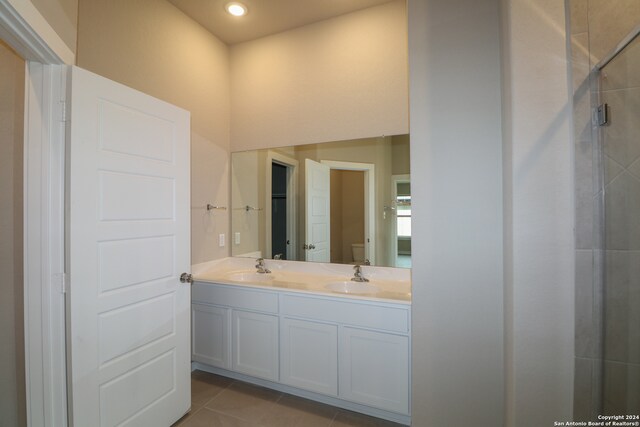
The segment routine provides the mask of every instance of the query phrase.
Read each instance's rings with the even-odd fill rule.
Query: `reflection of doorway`
[[[288,259],[287,252],[287,167],[278,163],[272,163],[272,188],[271,201],[272,213],[271,226],[272,234],[271,238],[272,246],[272,256],[282,259]]]
[[[397,267],[411,268],[411,200],[410,175],[392,175],[392,181],[393,211],[395,215],[393,226],[392,245],[393,265]]]
[[[364,245],[364,260],[369,262],[374,265],[376,261],[376,242],[375,238],[376,234],[375,213],[375,165],[367,163],[360,163],[340,161],[322,160],[321,163],[328,166],[332,170],[360,172],[363,177],[363,195],[364,225],[364,235],[361,243]],[[352,249],[349,244],[348,255]]]
[[[332,263],[352,264],[356,263],[365,264],[364,250],[365,232],[364,171],[333,169],[330,172],[330,205],[331,217],[330,226],[331,240],[330,257]]]
[[[296,260],[295,250],[296,246],[297,208],[297,185],[298,163],[295,159],[269,149],[266,162],[266,198],[269,202],[265,204],[265,215],[266,227],[265,240],[266,248],[264,256],[271,259],[276,255],[280,255],[282,259]]]

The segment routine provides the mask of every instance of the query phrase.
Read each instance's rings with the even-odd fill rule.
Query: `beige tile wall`
[[[614,61],[604,71],[602,102],[607,102],[612,109],[611,126],[602,129],[602,136],[606,141],[602,159],[598,152],[598,131],[591,126],[591,111],[598,101],[597,90],[598,77],[590,72],[640,21],[640,3],[636,0],[569,0],[571,40],[575,152],[576,230],[576,307],[574,420],[594,419],[600,413],[637,413],[640,402],[638,368],[640,333],[629,325],[638,323],[640,317],[637,308],[640,296],[638,260],[635,250],[640,248],[640,182],[640,163],[634,163],[640,155],[640,143],[631,144],[628,135],[638,135],[640,127],[637,115],[640,110],[640,91],[626,88],[639,87],[640,73],[632,71],[635,63],[622,59]],[[602,229],[602,202],[607,208],[606,221]],[[603,264],[607,266],[607,274],[602,276]],[[601,190],[606,185],[605,198]]]

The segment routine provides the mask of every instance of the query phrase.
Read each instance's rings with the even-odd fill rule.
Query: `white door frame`
[[[75,56],[30,1],[0,0],[0,37],[28,62],[25,72],[24,163],[24,315],[27,422],[28,426],[67,426],[66,386],[66,363],[64,317],[64,218],[65,94],[66,66],[75,63]]]
[[[287,236],[290,244],[287,247],[287,260],[292,260],[297,248],[297,197],[298,175],[298,161],[293,158],[268,149],[267,154],[265,172],[266,170],[265,211],[265,258],[272,258],[272,232],[271,228],[272,214],[272,164],[276,163],[287,167]]]
[[[341,170],[360,171],[364,172],[365,232],[364,246],[365,248],[365,259],[368,259],[372,265],[376,265],[376,227],[375,204],[376,200],[375,193],[375,165],[368,163],[361,163],[341,161],[321,160],[320,163],[328,165],[332,169]]]
[[[393,266],[396,266],[398,254],[398,244],[397,221],[397,183],[410,183],[410,174],[402,174],[400,175],[391,175],[392,187],[392,203],[394,208],[393,213],[394,215],[392,225],[392,253],[391,251]]]

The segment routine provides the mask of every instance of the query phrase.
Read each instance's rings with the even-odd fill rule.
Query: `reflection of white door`
[[[308,261],[321,262],[330,262],[330,167],[309,159],[305,159],[305,204],[306,208],[305,221],[305,244],[309,245],[309,249],[305,249],[305,259]]]
[[[190,286],[178,282],[179,274],[190,269],[189,213],[190,145],[190,120],[188,112],[73,66],[71,73],[71,103],[68,175],[67,257],[69,280],[69,340],[71,420],[75,426],[151,426],[170,425],[188,411],[190,404]]]
[[[398,265],[398,238],[399,240],[398,231],[398,218],[401,208],[398,204],[398,186],[401,184],[410,184],[410,174],[404,174],[402,175],[392,175],[392,206],[385,206],[384,215],[391,218],[391,249],[390,258],[388,262],[390,266],[399,267],[406,267],[406,265]]]

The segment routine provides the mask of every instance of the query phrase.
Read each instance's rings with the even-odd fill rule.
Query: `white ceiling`
[[[241,18],[230,16],[223,7],[233,0],[168,0],[173,4],[207,29],[219,39],[230,45],[259,38],[355,11],[388,2],[392,0],[238,0],[247,6],[248,14]]]

